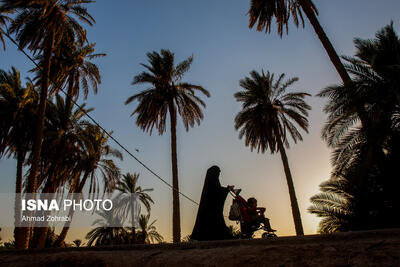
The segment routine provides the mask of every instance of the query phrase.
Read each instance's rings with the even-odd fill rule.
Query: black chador
[[[213,166],[207,170],[207,171],[200,202],[196,220],[191,237],[194,240],[202,241],[209,240],[218,240],[231,239],[232,237],[231,233],[225,223],[223,213],[224,203],[229,192],[228,188],[221,186],[219,179],[220,170],[218,166]]]

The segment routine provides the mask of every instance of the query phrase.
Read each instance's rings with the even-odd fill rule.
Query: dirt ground
[[[299,237],[281,237],[274,239],[263,239],[205,242],[193,242],[178,244],[142,245],[115,247],[81,248],[52,249],[21,251],[0,251],[0,266],[119,266],[208,266],[400,266],[400,229],[383,230],[359,232],[341,233],[330,235],[314,235]]]

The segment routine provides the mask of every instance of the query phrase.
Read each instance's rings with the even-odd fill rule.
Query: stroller
[[[263,214],[265,212],[265,208],[259,208],[259,212],[263,215],[255,219],[248,215],[248,210],[249,206],[247,202],[244,198],[240,196],[241,189],[230,190],[231,195],[234,197],[230,210],[229,215],[229,219],[236,222],[240,223],[241,234],[240,238],[248,239],[253,237],[254,232],[259,230],[263,230],[262,238],[276,238],[277,236],[275,233],[276,230],[271,229],[269,222],[269,219],[264,217]]]

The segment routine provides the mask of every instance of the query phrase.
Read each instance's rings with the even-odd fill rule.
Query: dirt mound
[[[263,239],[205,242],[194,242],[178,244],[143,245],[112,247],[55,249],[20,251],[0,251],[0,266],[134,266],[266,266],[400,266],[400,229],[394,230],[387,230],[341,233],[330,235],[315,235],[299,237],[282,237],[275,239]]]

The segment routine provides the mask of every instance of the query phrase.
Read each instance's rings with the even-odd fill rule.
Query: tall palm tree
[[[157,221],[155,220],[149,224],[150,213],[146,215],[140,215],[139,222],[140,230],[139,228],[138,238],[141,243],[148,243],[146,244],[154,243],[154,241],[161,242],[163,241],[163,237],[158,233],[154,224]]]
[[[209,97],[209,92],[201,86],[181,81],[184,75],[189,69],[193,61],[193,55],[175,66],[174,61],[174,55],[171,51],[162,49],[160,53],[154,51],[147,54],[150,65],[142,64],[147,70],[134,77],[133,85],[140,84],[150,84],[150,88],[143,91],[128,98],[125,105],[137,99],[139,103],[130,116],[137,115],[136,124],[144,131],[149,131],[151,135],[154,125],[161,136],[166,130],[167,115],[169,112],[171,135],[172,180],[173,192],[173,242],[180,242],[181,235],[178,173],[177,158],[176,130],[177,124],[177,112],[180,116],[187,132],[195,123],[199,124],[203,117],[201,106],[206,107],[205,103],[195,94],[198,91]]]
[[[36,192],[38,170],[40,157],[46,106],[48,91],[51,64],[51,60],[54,48],[58,46],[65,32],[72,29],[78,40],[82,43],[86,38],[86,32],[74,17],[90,25],[94,24],[94,20],[90,15],[82,4],[90,3],[90,0],[74,0],[70,1],[64,0],[51,0],[47,1],[35,0],[4,0],[1,9],[19,12],[15,19],[12,23],[10,29],[10,33],[16,33],[17,40],[21,49],[27,47],[35,54],[43,52],[43,75],[40,80],[41,84],[40,97],[32,151],[32,159],[29,177],[28,176],[27,190],[30,194]]]
[[[15,191],[16,195],[15,204],[15,239],[17,249],[25,246],[26,239],[24,236],[24,231],[19,227],[21,216],[21,211],[20,202],[22,191],[23,165],[27,155],[31,148],[32,138],[32,123],[35,117],[35,110],[37,107],[37,93],[34,89],[32,83],[28,82],[25,87],[21,86],[20,73],[16,68],[12,67],[11,71],[6,72],[0,69],[0,115],[2,119],[0,130],[0,157],[6,152],[9,156],[14,155],[17,160],[16,183],[16,187]]]
[[[285,147],[289,148],[289,144],[287,136],[287,131],[293,139],[295,143],[302,140],[302,136],[296,128],[294,124],[295,123],[306,132],[308,132],[308,112],[311,108],[303,99],[310,94],[299,92],[285,94],[285,90],[291,85],[299,79],[293,78],[283,82],[285,74],[281,74],[278,79],[274,82],[274,74],[252,71],[250,74],[251,78],[247,77],[240,81],[240,86],[245,90],[235,93],[235,97],[238,102],[242,102],[242,109],[235,118],[235,127],[239,132],[239,138],[245,137],[245,145],[260,152],[264,153],[268,148],[272,154],[279,150],[283,164],[289,191],[294,222],[297,235],[304,235],[303,230],[300,213],[297,201],[292,177],[289,166],[288,159],[286,154]]]
[[[142,189],[142,187],[137,185],[139,174],[134,173],[133,175],[130,173],[126,173],[128,174],[123,175],[121,183],[119,182],[116,189],[121,192],[116,197],[118,207],[121,207],[122,214],[126,216],[131,215],[131,219],[132,225],[131,229],[132,239],[132,243],[135,243],[135,234],[136,230],[135,223],[135,214],[140,212],[140,209],[136,212],[135,207],[137,197],[146,208],[149,213],[151,208],[150,204],[154,202],[148,193],[154,190],[152,188],[148,189]]]
[[[256,30],[270,32],[271,28],[272,20],[275,17],[278,28],[278,34],[282,36],[284,26],[286,28],[286,32],[288,32],[289,19],[292,15],[294,24],[298,27],[300,21],[304,27],[303,11],[309,20],[322,44],[340,76],[344,84],[350,84],[351,80],[334,48],[319,22],[317,18],[318,12],[317,8],[311,0],[251,0],[250,4],[250,8],[248,12],[249,16],[249,27],[252,28],[257,24]]]

